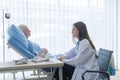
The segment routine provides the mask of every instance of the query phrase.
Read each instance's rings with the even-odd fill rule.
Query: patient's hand
[[[40,57],[43,58],[45,57],[46,53],[42,53],[44,52],[40,53]]]
[[[44,58],[45,56],[48,52],[49,51],[45,48],[44,47],[42,53],[40,53],[40,57]]]
[[[44,53],[48,53],[48,50],[45,48],[44,47],[42,52]]]

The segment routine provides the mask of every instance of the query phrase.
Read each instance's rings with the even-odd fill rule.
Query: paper
[[[38,62],[49,61],[49,58],[36,58],[32,59],[32,62]]]

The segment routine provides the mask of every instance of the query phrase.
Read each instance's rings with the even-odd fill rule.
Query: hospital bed
[[[28,59],[32,59],[36,56],[31,52],[29,51],[28,47],[27,40],[24,34],[19,28],[12,24],[8,29],[8,37],[9,35],[7,44],[9,48],[11,48],[19,54],[24,58]],[[53,71],[52,68],[50,70],[52,71],[48,72],[42,69],[37,70],[33,70],[33,75],[37,75],[36,71],[42,72],[46,75],[51,76],[51,80],[52,79],[52,75],[54,75],[50,72]],[[17,72],[14,72],[14,76],[15,74]],[[46,80],[48,79],[47,77]],[[50,76],[49,79],[50,80]]]

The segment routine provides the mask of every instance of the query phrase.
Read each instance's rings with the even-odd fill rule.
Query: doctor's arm
[[[89,49],[91,45],[90,44],[88,41],[89,40],[83,40],[82,42],[81,40],[80,47],[81,45],[79,53],[76,54],[78,55],[70,59],[62,59],[64,60],[62,61],[66,63],[74,66],[79,64],[83,64],[87,61],[88,57],[89,59],[90,57],[92,54],[93,53],[89,53]]]
[[[73,53],[75,52],[75,48],[73,48],[68,52],[64,53],[64,55],[59,57],[58,59],[62,61],[62,60],[67,59],[69,59],[73,57],[75,55]]]

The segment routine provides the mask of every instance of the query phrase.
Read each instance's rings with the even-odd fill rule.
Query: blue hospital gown
[[[43,49],[42,51],[42,47],[41,49],[39,45],[28,40],[28,50],[34,54],[34,55],[38,55],[38,54],[42,53]]]

